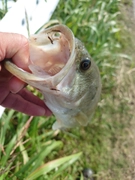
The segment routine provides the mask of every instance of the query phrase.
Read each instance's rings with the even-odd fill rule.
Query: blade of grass
[[[78,153],[73,155],[72,155],[62,158],[57,159],[49,162],[50,163],[45,164],[38,168],[27,177],[26,180],[33,180],[44,174],[46,174],[52,170],[59,167],[61,165],[67,162],[68,161],[75,161],[80,158],[80,157],[82,154],[83,153]]]
[[[44,146],[39,153],[38,153],[33,157],[30,159],[29,160],[24,166],[22,166],[18,172],[13,175],[18,177],[22,176],[20,175],[22,174],[26,172],[26,171],[30,173],[31,172],[35,170],[40,164],[41,166],[41,164],[44,160],[46,156],[48,156],[51,152],[53,150],[57,148],[62,146],[62,142],[58,141],[52,141],[51,144],[47,145],[46,147]],[[34,164],[34,166],[31,165]]]

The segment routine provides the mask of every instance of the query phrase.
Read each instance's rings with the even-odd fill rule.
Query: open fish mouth
[[[46,87],[47,88],[52,89],[56,87],[67,74],[73,65],[75,58],[76,54],[75,49],[75,38],[72,32],[67,26],[63,25],[55,25],[55,26],[48,28],[44,30],[38,34],[32,35],[29,39],[30,55],[29,66],[28,66],[31,72],[32,73],[25,71],[24,70],[18,67],[10,61],[5,61],[5,66],[7,70],[20,79],[28,84],[29,84],[37,88],[36,86],[36,82],[38,82],[39,89],[44,91]]]

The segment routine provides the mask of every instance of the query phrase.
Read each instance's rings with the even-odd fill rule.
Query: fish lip
[[[5,61],[5,65],[6,69],[18,78],[27,83],[28,84],[32,85],[33,87],[38,88],[38,85],[39,83],[43,85],[44,86],[39,89],[43,91],[45,88],[52,90],[51,89],[58,91],[56,87],[68,73],[68,72],[73,65],[74,63],[76,54],[75,49],[75,38],[73,33],[67,26],[60,24],[61,25],[56,25],[52,27],[48,28],[43,31],[46,33],[48,33],[52,31],[56,32],[60,32],[65,35],[65,36],[69,41],[71,52],[70,56],[67,62],[63,68],[56,74],[52,76],[46,77],[46,78],[35,75],[22,69],[18,67],[10,61]],[[37,82],[37,86],[32,82],[36,81]]]

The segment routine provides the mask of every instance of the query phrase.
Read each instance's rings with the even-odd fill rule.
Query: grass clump
[[[6,114],[6,112],[1,119],[0,124],[0,150],[1,148],[0,155],[0,180],[9,179],[17,179],[15,178],[24,179],[34,179],[36,178],[47,179],[50,177],[57,177],[61,171],[64,171],[67,167],[72,165],[76,161],[81,157],[81,153],[72,154],[71,156],[62,157],[58,159],[53,160],[54,157],[59,157],[58,154],[59,150],[63,147],[62,141],[55,139],[59,131],[46,130],[44,126],[46,122],[42,117],[39,122],[38,118],[34,118],[32,117],[28,119],[28,116],[17,113],[11,110]],[[59,167],[59,171],[55,168]]]
[[[130,82],[134,80],[130,76],[126,76],[123,72],[131,70],[129,69],[134,67],[131,55],[126,51],[125,42],[128,44],[124,37],[123,39],[122,28],[126,26],[121,23],[123,20],[120,15],[120,8],[119,10],[120,1],[116,0],[108,0],[104,1],[98,0],[72,0],[74,1],[66,0],[67,1],[60,0],[60,1],[51,19],[56,19],[65,24],[72,30],[76,37],[82,41],[98,66],[99,67],[102,79],[102,93],[101,100],[98,106],[95,114],[89,126],[82,128],[76,128],[71,130],[71,134],[57,131],[52,131],[51,127],[56,118],[52,116],[51,118],[39,117],[30,118],[26,115],[16,112],[12,110],[6,111],[0,121],[0,180],[7,179],[56,179],[60,180],[69,179],[74,180],[78,178],[83,180],[82,170],[86,168],[90,168],[92,169],[97,180],[120,180],[129,177],[128,166],[129,168],[129,155],[131,144],[130,128],[133,123],[133,116],[131,104],[130,91],[134,87],[130,87]],[[127,177],[124,172],[128,173]]]

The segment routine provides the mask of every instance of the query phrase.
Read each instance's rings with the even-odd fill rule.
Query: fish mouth
[[[55,25],[55,26],[48,28],[44,30],[38,34],[32,35],[29,39],[30,55],[29,66],[28,66],[31,72],[28,72],[18,67],[10,61],[5,61],[5,66],[7,70],[15,76],[28,84],[29,84],[41,90],[45,90],[45,88],[52,89],[56,90],[56,87],[68,73],[74,63],[76,54],[75,49],[75,38],[72,32],[67,26],[63,25]]]

